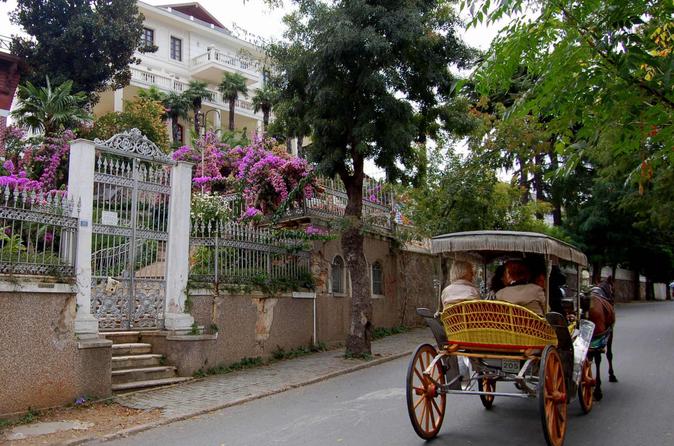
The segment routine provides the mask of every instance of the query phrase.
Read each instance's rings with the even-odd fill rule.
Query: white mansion
[[[141,61],[140,65],[131,65],[132,76],[130,85],[122,89],[105,92],[93,112],[98,115],[113,111],[123,111],[124,101],[133,99],[141,88],[146,89],[153,86],[165,92],[173,91],[180,92],[186,90],[190,80],[206,81],[214,99],[204,102],[202,110],[205,114],[208,128],[219,129],[227,126],[229,106],[217,89],[225,71],[238,72],[246,78],[248,86],[248,98],[239,98],[235,110],[235,129],[247,128],[248,134],[261,127],[262,113],[254,113],[250,99],[263,82],[261,59],[263,55],[262,50],[249,39],[238,38],[197,2],[158,6],[153,6],[138,0],[139,11],[145,16],[143,38],[147,43],[159,47],[155,53],[135,54]],[[180,137],[185,138],[191,126],[186,122],[180,122]]]

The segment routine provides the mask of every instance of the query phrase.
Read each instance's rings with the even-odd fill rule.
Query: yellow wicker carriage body
[[[486,350],[514,350],[541,349],[548,345],[557,345],[557,337],[554,330],[546,320],[527,308],[501,301],[471,300],[452,305],[444,310],[441,317],[450,345],[457,345],[463,349]]]

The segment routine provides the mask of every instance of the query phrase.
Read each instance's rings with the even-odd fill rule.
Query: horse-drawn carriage
[[[526,308],[498,300],[468,300],[448,306],[441,314],[423,308],[416,310],[426,321],[436,339],[436,345],[422,344],[416,350],[410,362],[407,374],[407,405],[412,424],[419,437],[430,439],[437,435],[443,422],[447,395],[478,395],[486,409],[491,408],[495,398],[513,397],[537,400],[545,438],[549,446],[563,445],[567,421],[567,404],[578,396],[582,410],[587,414],[592,408],[594,381],[590,364],[586,357],[594,328],[592,321],[581,319],[580,292],[581,269],[587,262],[585,255],[570,245],[542,234],[501,231],[479,231],[443,235],[432,239],[432,252],[458,260],[467,260],[482,265],[482,282],[486,285],[490,264],[516,256],[521,258],[536,257],[542,262],[548,279],[553,266],[563,262],[575,267],[576,283],[571,285],[574,304],[565,315],[550,311],[550,280],[545,281],[545,293],[548,303],[545,318]],[[514,383],[513,391],[497,390],[497,383]]]

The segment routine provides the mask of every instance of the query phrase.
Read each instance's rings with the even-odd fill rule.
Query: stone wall
[[[150,333],[143,333],[141,341],[152,343],[154,352],[166,355],[168,363],[177,366],[179,375],[189,376],[199,369],[206,369],[222,364],[230,364],[238,361],[245,357],[270,357],[272,353],[280,348],[288,350],[302,346],[311,346],[313,331],[313,299],[297,299],[288,294],[272,298],[265,297],[260,293],[245,295],[222,293],[216,295],[209,290],[194,290],[190,292],[191,312],[197,324],[205,328],[206,335],[175,335],[166,332]]]
[[[333,346],[344,342],[350,326],[351,292],[347,273],[345,294],[332,293],[330,283],[330,266],[336,255],[342,255],[339,240],[315,243],[312,259],[312,270],[316,279],[315,314],[313,299],[293,297],[292,293],[270,298],[258,293],[245,295],[222,292],[217,294],[209,290],[190,290],[191,314],[198,325],[205,328],[205,335],[177,335],[167,332],[142,333],[142,341],[153,343],[153,352],[165,355],[169,364],[176,365],[181,376],[189,376],[198,370],[236,362],[245,357],[268,357],[280,348],[288,350],[312,344],[315,317],[317,342]],[[439,263],[436,258],[427,254],[393,249],[390,241],[384,238],[368,237],[365,242],[365,252],[369,266],[378,260],[383,266],[383,295],[373,298],[373,326],[388,328],[401,325],[414,326],[423,325],[423,320],[414,312],[417,307],[436,308],[437,298],[432,279],[439,273]]]
[[[74,333],[75,305],[75,295],[70,285],[58,284],[14,283],[0,282],[0,415],[24,412],[29,408],[38,409],[72,403],[78,396],[101,397],[109,396],[111,391],[111,341],[102,340],[78,341]]]

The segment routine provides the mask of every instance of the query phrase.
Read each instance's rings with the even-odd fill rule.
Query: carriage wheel
[[[593,376],[592,367],[592,362],[586,358],[582,364],[581,373],[581,378],[578,389],[579,400],[582,411],[586,414],[591,411],[593,404],[593,393],[596,382]]]
[[[407,400],[408,412],[414,429],[419,436],[424,439],[434,438],[440,430],[444,417],[446,402],[446,395],[432,382],[423,376],[423,372],[430,364],[437,353],[436,349],[429,344],[422,344],[416,350],[409,364],[407,375]],[[445,377],[441,362],[437,361],[430,375],[439,383],[445,385]]]
[[[491,379],[485,377],[478,380],[478,390],[485,392],[495,392],[495,381]],[[494,395],[480,395],[480,399],[483,405],[487,409],[491,409],[493,405]]]
[[[544,349],[540,361],[538,391],[539,409],[543,426],[543,430],[546,441],[549,446],[561,446],[564,442],[567,420],[567,402],[566,387],[562,363],[559,354],[554,346],[550,345]]]

